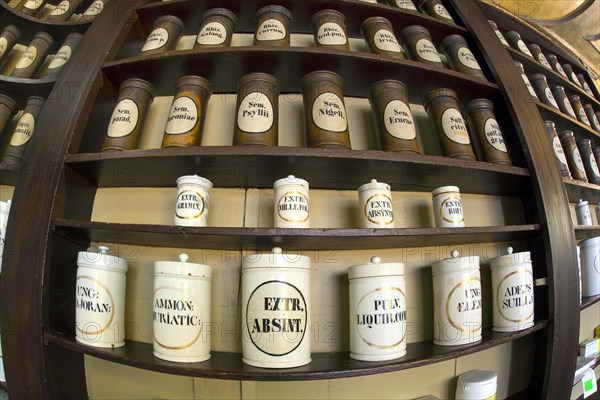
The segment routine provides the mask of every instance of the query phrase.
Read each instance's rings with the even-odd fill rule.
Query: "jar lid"
[[[256,19],[260,18],[263,14],[270,13],[277,13],[281,14],[287,18],[291,22],[293,19],[293,15],[291,11],[284,7],[279,5],[268,5],[259,9],[256,14]]]
[[[565,139],[569,139],[575,136],[571,130],[565,130],[559,133],[559,137],[561,140]]]
[[[12,25],[8,25],[3,29],[2,33],[7,32],[8,32],[14,36],[15,38],[15,40],[19,37],[21,33],[19,29],[16,26]]]
[[[360,193],[364,191],[369,190],[375,189],[391,191],[390,185],[386,184],[388,183],[379,182],[373,178],[370,182],[362,185],[358,188],[358,192]]]
[[[312,84],[313,83],[321,81],[332,81],[339,86],[343,86],[343,80],[341,76],[334,72],[325,70],[317,70],[319,71],[314,71],[307,74],[300,80],[303,86]],[[324,84],[324,89],[327,90],[328,86]],[[332,89],[328,89],[331,91]]]
[[[120,91],[126,88],[130,87],[134,87],[143,90],[147,92],[154,98],[155,94],[154,88],[152,84],[145,80],[138,78],[131,78],[122,82],[119,89]]]
[[[26,107],[32,106],[36,106],[41,108],[45,106],[46,100],[42,97],[36,96],[32,96],[28,98],[26,103]]]
[[[432,197],[434,197],[439,194],[450,192],[460,193],[459,192],[459,187],[455,186],[445,186],[434,189],[432,192]]]
[[[564,87],[560,85],[552,85],[551,88],[552,91],[558,90],[564,92]]]
[[[111,255],[106,252],[110,249],[105,246],[99,246],[98,249],[100,253],[86,251],[78,252],[77,264],[80,266],[86,266],[107,269],[126,273],[128,269],[125,259]]]
[[[521,71],[524,71],[523,65],[522,63],[518,61],[514,61],[514,65]]]
[[[449,97],[455,100],[456,101],[458,101],[458,97],[455,91],[452,90],[447,88],[441,88],[439,89],[435,89],[427,93],[424,98],[424,105],[426,106],[433,101],[439,98],[444,97]]]
[[[596,247],[600,247],[600,237],[593,237],[581,241],[579,244],[580,248]]]
[[[7,200],[6,202],[0,202],[0,212],[6,213],[9,212],[11,204],[11,200]]]
[[[176,181],[176,183],[179,187],[179,185],[188,184],[193,184],[198,185],[204,187],[208,192],[211,188],[212,190],[213,185],[211,181],[205,178],[195,175],[187,175],[179,177]]]
[[[236,15],[231,11],[227,9],[223,8],[213,8],[204,12],[201,18],[203,22],[206,18],[208,18],[214,16],[220,16],[225,17],[231,20],[232,21],[234,26],[236,25],[237,19]]]
[[[351,281],[353,279],[374,277],[395,276],[404,276],[405,263],[381,263],[381,257],[375,256],[370,259],[370,264],[364,264],[348,267],[348,277]]]
[[[555,129],[555,123],[553,121],[549,121],[548,120],[544,121],[544,122],[547,127],[548,128]]]
[[[185,27],[184,23],[181,19],[175,16],[171,15],[165,15],[160,17],[155,20],[154,25],[156,25],[163,22],[169,22],[174,24],[178,27],[180,31],[184,31]]]
[[[241,87],[252,81],[261,81],[269,83],[274,86],[279,90],[280,86],[279,81],[273,76],[269,74],[260,72],[254,72],[256,73],[251,73],[243,76],[239,81],[238,85]]]
[[[273,188],[276,189],[281,186],[286,185],[299,185],[306,188],[307,189],[309,189],[309,183],[305,180],[298,178],[293,175],[290,175],[285,178],[280,179],[274,182]]]
[[[419,33],[420,34],[425,34],[430,37],[430,33],[429,30],[422,26],[418,25],[410,25],[401,30],[399,36],[400,34],[401,39],[403,42],[407,40],[406,37],[415,34]]]
[[[279,267],[306,270],[310,270],[311,266],[310,258],[307,256],[292,254],[284,254],[281,248],[276,247],[272,249],[271,253],[249,255],[243,257],[242,264],[242,269]]]
[[[514,31],[508,31],[506,34],[506,36],[515,38],[519,40],[521,39],[520,34],[518,32]]]
[[[530,77],[532,81],[540,80],[544,80],[542,81],[547,82],[547,80],[546,76],[540,73],[536,73],[532,75]]]
[[[467,43],[465,39],[465,38],[459,35],[454,34],[446,37],[440,42],[439,47],[440,51],[445,53],[445,49],[449,46],[456,42],[463,44],[467,47]]]
[[[484,386],[491,385],[495,386],[497,382],[497,375],[494,371],[489,371],[477,370],[464,373],[458,377],[457,384],[462,386],[467,385],[480,385]]]
[[[365,32],[369,25],[376,24],[382,24],[389,25],[391,28],[391,22],[387,19],[383,17],[379,16],[373,16],[363,21],[361,25],[361,31]],[[392,34],[393,32],[393,27],[392,29]]]
[[[576,206],[576,208],[585,207],[583,206],[588,206],[588,201],[584,201],[581,199],[579,199],[579,201]]]
[[[513,248],[508,246],[507,251],[507,255],[497,257],[491,261],[491,268],[505,267],[523,263],[531,263],[531,254],[529,251],[516,253],[513,253]]]
[[[180,78],[176,81],[176,92],[181,87],[185,85],[191,85],[198,86],[203,88],[211,94],[213,91],[213,87],[211,83],[206,79],[202,77],[194,75],[188,75]]]
[[[16,101],[14,100],[10,97],[6,95],[2,94],[0,94],[0,104],[4,105],[5,106],[11,110],[11,112],[13,111],[15,106],[16,106]]]
[[[343,23],[345,20],[345,15],[340,12],[336,10],[330,9],[326,9],[315,12],[311,18],[311,26],[313,26],[313,30],[318,27],[315,26],[318,20],[319,19],[323,17],[330,16],[334,18],[336,18],[342,21]]]
[[[541,49],[539,45],[534,43],[531,43],[526,46],[533,52],[539,50],[541,51]]]
[[[484,108],[493,111],[494,105],[490,100],[482,98],[478,98],[480,99],[476,99],[469,101],[463,109],[463,115],[464,115],[466,119],[474,110]]]
[[[451,257],[434,263],[432,265],[432,272],[434,276],[438,274],[446,273],[451,272],[458,272],[465,271],[473,269],[479,269],[479,256],[463,257],[459,257],[460,253],[457,249],[451,251]]]
[[[572,103],[580,101],[580,97],[577,95],[571,95],[569,96],[568,97],[570,102]]]
[[[179,261],[158,261],[154,262],[154,271],[155,275],[172,275],[184,277],[190,277],[212,279],[212,267],[208,265],[188,262],[189,256],[185,253],[181,253],[179,256]]]
[[[369,90],[372,97],[377,97],[378,93],[382,91],[389,90],[397,91],[402,92],[405,94],[407,93],[407,88],[405,84],[399,81],[391,79],[381,80],[376,82],[371,85]]]
[[[40,39],[46,41],[50,47],[54,42],[54,40],[53,38],[49,33],[43,32],[39,32],[35,35],[34,39]]]
[[[576,142],[578,146],[584,147],[588,147],[589,146],[591,150],[591,140],[589,139],[581,139]]]

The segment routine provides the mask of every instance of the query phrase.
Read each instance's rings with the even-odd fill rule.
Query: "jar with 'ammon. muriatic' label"
[[[20,35],[20,30],[16,26],[12,25],[7,25],[4,29],[0,35],[0,65],[10,53]]]
[[[590,121],[588,120],[587,115],[585,111],[578,95],[570,95],[572,96],[568,96],[568,98],[576,115],[578,120],[584,124],[589,126],[591,127]]]
[[[345,23],[345,16],[338,11],[329,9],[319,11],[312,16],[311,23],[315,43],[318,47],[322,47],[330,49],[350,50]]]
[[[45,104],[45,99],[37,96],[27,98],[27,102],[22,114],[13,130],[9,144],[2,159],[2,163],[10,165],[21,165],[29,142],[35,130],[36,122]]]
[[[207,110],[207,104],[213,89],[212,84],[207,80],[201,77],[191,75],[180,78],[176,83],[176,93],[173,100],[165,128],[162,143],[162,147],[178,147],[199,146],[201,142]]]
[[[210,191],[213,186],[212,182],[205,178],[194,175],[181,176],[177,180],[177,191],[175,203],[174,224],[178,226],[207,226],[207,222],[210,200]]]
[[[466,39],[459,35],[450,35],[443,39],[439,46],[440,50],[446,57],[448,63],[452,69],[467,75],[474,76],[484,79],[486,79],[477,60],[469,48]]]
[[[200,29],[194,45],[194,49],[200,49],[204,47],[226,47],[230,46],[237,19],[234,13],[227,9],[221,8],[213,8],[204,12],[201,21]]]
[[[301,81],[307,139],[308,147],[325,148],[351,149],[346,108],[344,103],[343,84],[342,76],[330,71],[314,71],[304,76]]]
[[[119,94],[116,105],[110,118],[103,147],[101,151],[116,150],[131,150],[137,148],[140,136],[148,109],[154,98],[154,89],[153,85],[143,79],[132,78],[125,81],[120,85]]]
[[[569,169],[567,160],[559,138],[556,131],[554,122],[550,121],[545,121],[546,129],[550,139],[554,154],[555,154],[561,176],[569,178],[572,178]]]
[[[575,112],[567,96],[563,87],[558,85],[551,86],[551,90],[561,112],[574,118],[576,118]]]
[[[13,99],[8,96],[4,94],[0,94],[0,136],[13,116],[15,109],[16,103]]]
[[[372,114],[375,120],[380,136],[383,150],[404,153],[422,154],[419,145],[417,138],[417,131],[413,116],[408,104],[408,95],[406,86],[401,82],[394,80],[382,80],[371,85],[369,92],[369,99],[372,110]]]
[[[290,46],[290,27],[293,17],[292,12],[283,6],[275,5],[269,5],[258,9],[256,16],[256,25],[254,37],[254,45],[285,46]]]
[[[75,50],[84,36],[79,33],[75,32],[70,34],[66,37],[64,42],[58,51],[54,56],[46,69],[40,77],[56,77],[71,58]]]
[[[20,78],[30,78],[34,76],[38,68],[46,58],[50,48],[54,42],[53,38],[47,33],[43,32],[39,32],[33,39],[20,58],[17,62],[10,74],[11,77]]]
[[[373,53],[399,59],[404,59],[403,51],[395,36],[392,24],[385,18],[376,16],[366,19],[361,26],[361,31],[364,37],[370,52]]]
[[[47,21],[54,22],[67,21],[79,6],[85,0],[62,0],[55,8],[46,18]]]
[[[429,31],[424,27],[416,25],[405,27],[399,34],[404,49],[408,58],[411,60],[422,62],[443,67],[443,64],[435,47],[433,44]]]
[[[394,228],[394,215],[391,188],[388,184],[372,179],[370,182],[362,185],[358,188],[359,202],[358,212],[359,226],[362,228]]]
[[[461,198],[459,188],[455,186],[443,186],[432,191],[432,198],[433,210],[436,227],[440,228],[453,227],[465,227],[464,216],[464,212]]]
[[[435,89],[425,95],[424,104],[432,124],[440,142],[444,155],[448,157],[463,159],[474,160],[475,158],[466,125],[459,109],[456,92],[450,89]]]
[[[426,14],[434,18],[447,22],[454,22],[454,21],[447,9],[444,6],[440,0],[419,0],[419,9]]]
[[[177,17],[170,15],[165,15],[160,17],[154,22],[153,29],[147,38],[141,50],[141,55],[161,54],[174,49],[183,33],[185,28],[184,23]]]
[[[252,73],[242,77],[238,84],[238,91],[236,105],[236,117],[233,145],[247,145],[278,146],[278,117],[279,111],[278,102],[280,86],[278,80],[271,75],[264,73]]]
[[[574,136],[572,131],[566,130],[559,134],[559,138],[566,156],[569,167],[571,173],[573,178],[581,181],[588,182],[587,176],[585,170],[584,164],[579,151],[576,145]]]
[[[518,32],[514,31],[510,31],[505,34],[507,40],[510,44],[513,49],[519,50],[523,53],[533,58],[533,56],[527,46],[521,38],[520,34]]]
[[[406,354],[406,324],[407,304],[403,263],[381,263],[380,257],[372,257],[369,264],[357,265],[348,268],[349,290],[350,348],[350,357],[362,361],[382,361],[400,358]]]
[[[588,181],[595,184],[600,184],[600,171],[596,162],[596,160],[591,147],[591,139],[581,139],[576,142],[579,153],[580,153]]]
[[[274,182],[274,228],[310,228],[309,190],[309,183],[305,180],[298,178],[293,175],[290,175],[285,178],[280,179]]]
[[[463,110],[464,117],[470,130],[478,139],[479,147],[483,153],[483,157],[485,161],[492,163],[504,165],[512,165],[504,137],[493,111],[494,104],[489,99],[474,99],[468,103]]]
[[[558,104],[551,91],[547,83],[546,77],[542,74],[536,73],[531,76],[531,83],[534,88],[538,98],[544,103],[558,110],[560,109]]]

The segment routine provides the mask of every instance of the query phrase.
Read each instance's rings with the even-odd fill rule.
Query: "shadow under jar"
[[[443,67],[442,61],[434,45],[433,45],[429,31],[424,27],[417,25],[413,25],[405,28],[400,32],[400,37],[408,58],[412,60],[439,66],[439,67]]]
[[[202,16],[202,21],[200,25],[200,29],[194,45],[194,49],[198,49],[206,47],[226,47],[230,46],[237,19],[234,13],[229,10],[222,8],[214,8],[206,11]]]
[[[485,161],[496,164],[505,165],[512,165],[502,132],[493,112],[493,104],[490,100],[481,98],[472,100],[464,107],[463,114],[471,133],[475,133]]]
[[[346,50],[350,50],[345,23],[345,16],[338,11],[330,9],[322,10],[314,14],[311,19],[311,24],[315,43],[317,47],[321,47],[331,49]]]
[[[371,17],[364,21],[361,27],[362,32],[370,52],[381,55],[399,59],[404,59],[403,51],[395,36],[392,24],[386,18],[374,16],[376,17]]]
[[[584,182],[588,182],[587,176],[585,170],[581,156],[576,144],[573,132],[569,130],[565,130],[559,134],[559,138],[561,142],[569,167],[569,169],[573,178]]]
[[[450,35],[443,39],[439,46],[440,50],[446,57],[447,62],[452,69],[467,75],[474,76],[484,80],[486,79],[476,58],[469,48],[466,39],[459,35]]]
[[[11,77],[20,78],[29,78],[33,77],[45,58],[54,42],[52,36],[45,32],[39,32],[33,39],[13,69],[10,75]]]
[[[154,23],[152,32],[151,32],[141,50],[141,55],[162,54],[175,48],[185,28],[184,23],[177,17],[170,15],[165,15],[158,18]]]
[[[257,11],[256,18],[256,26],[254,38],[254,45],[283,46],[290,46],[290,28],[293,18],[291,11],[284,7],[277,5],[270,5],[261,8]]]

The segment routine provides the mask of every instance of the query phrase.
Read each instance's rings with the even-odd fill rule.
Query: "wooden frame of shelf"
[[[600,185],[589,183],[568,178],[563,178],[563,180],[567,193],[569,201],[575,203],[579,202],[580,199],[585,200],[592,204],[596,204],[600,203]]]
[[[556,109],[540,102],[536,102],[544,119],[554,122],[558,133],[564,130],[569,130],[573,131],[576,137],[584,135],[593,142],[597,141],[600,142],[600,133],[593,130],[590,126],[586,125],[572,117],[563,113]]]

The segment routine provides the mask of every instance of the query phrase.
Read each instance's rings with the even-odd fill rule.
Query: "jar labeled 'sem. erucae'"
[[[350,348],[350,357],[362,361],[381,361],[399,358],[406,354],[406,322],[407,306],[404,271],[404,263],[381,263],[380,257],[372,257],[370,264],[359,265],[348,268],[349,290]]]
[[[407,57],[411,60],[427,63],[443,67],[442,61],[433,43],[429,32],[425,27],[417,25],[411,25],[402,30],[399,35],[401,39],[403,47],[406,52]]]
[[[179,256],[179,261],[155,261],[154,266],[153,325],[153,354],[157,357],[165,360],[177,362],[201,362],[210,358],[211,345],[207,330],[211,320],[211,290],[212,268],[207,265],[188,262],[188,255],[184,253]]]
[[[310,277],[311,263],[309,257],[295,254],[284,254],[280,248],[274,248],[271,253],[245,256],[242,261],[242,343],[244,363],[254,366],[266,368],[289,368],[308,364],[311,360],[311,336],[308,332],[310,325]]]
[[[359,226],[363,228],[394,228],[394,218],[392,197],[390,185],[372,179],[370,182],[362,185],[358,188],[359,200]]]
[[[587,176],[585,171],[585,167],[582,160],[581,155],[576,144],[573,132],[569,130],[565,130],[559,134],[559,138],[566,156],[569,167],[571,173],[573,178],[581,181],[588,182]]]
[[[45,32],[39,32],[32,40],[15,65],[10,74],[11,77],[20,78],[32,78],[45,59],[51,46],[53,45],[54,41],[51,35]]]
[[[46,102],[43,98],[36,96],[28,97],[24,110],[13,130],[11,138],[1,162],[10,165],[20,165],[24,158],[28,144],[35,130],[37,120]]]
[[[289,175],[288,177],[280,179],[274,182],[274,226],[277,228],[310,228],[309,195],[309,183],[305,180]]]
[[[327,9],[316,12],[311,19],[311,24],[315,43],[318,47],[322,47],[331,49],[350,50],[345,23],[345,16],[338,11],[331,9]]]
[[[153,28],[141,50],[142,55],[162,54],[175,48],[185,28],[184,23],[177,17],[170,15],[165,15],[158,18],[154,23]]]
[[[478,256],[460,257],[458,250],[452,250],[451,257],[432,264],[434,301],[434,344],[447,346],[468,344],[481,340],[482,324],[482,295]]]
[[[222,8],[213,8],[204,12],[200,26],[200,29],[194,45],[194,49],[197,49],[205,47],[225,47],[230,46],[233,34],[237,21],[235,14],[229,10]]]
[[[600,237],[594,237],[579,242],[580,254],[581,275],[582,293],[582,297],[587,297],[600,295]]]
[[[530,328],[534,322],[534,283],[530,252],[513,253],[513,249],[509,246],[508,254],[492,260],[491,265],[493,301],[493,330],[499,332],[509,332],[518,331]]]
[[[365,39],[370,52],[399,59],[404,59],[403,51],[395,36],[392,24],[386,18],[375,16],[367,19],[362,23],[361,28],[362,33]]]
[[[571,178],[571,174],[569,170],[568,163],[561,143],[556,131],[554,122],[550,121],[545,121],[546,129],[549,136],[558,165],[561,176]]]
[[[463,111],[464,116],[470,131],[476,135],[485,161],[492,163],[504,165],[512,165],[502,132],[493,111],[493,104],[489,99],[475,99],[467,103]]]
[[[443,39],[439,46],[440,50],[446,57],[448,63],[452,69],[467,75],[474,76],[484,79],[486,79],[477,60],[471,51],[465,38],[459,35],[450,35]]]
[[[175,205],[174,220],[175,225],[182,226],[207,226],[207,221],[209,209],[210,199],[209,193],[213,186],[212,182],[205,178],[194,175],[181,176],[177,180],[177,192]]]
[[[75,307],[76,341],[86,345],[98,347],[119,347],[125,345],[125,296],[127,264],[124,259],[107,253],[109,247],[99,246],[100,253],[90,252],[79,252],[77,262],[78,267],[77,271],[75,299]]]
[[[459,188],[455,186],[443,186],[432,191],[432,196],[434,216],[436,227],[465,227],[462,201],[460,195]]]
[[[290,27],[293,17],[291,11],[284,7],[277,5],[269,5],[258,9],[256,16],[256,26],[254,38],[254,45],[285,46],[290,46]]]
[[[12,25],[6,25],[4,29],[0,35],[0,64],[4,61],[11,51],[20,36],[20,30],[16,26]]]

